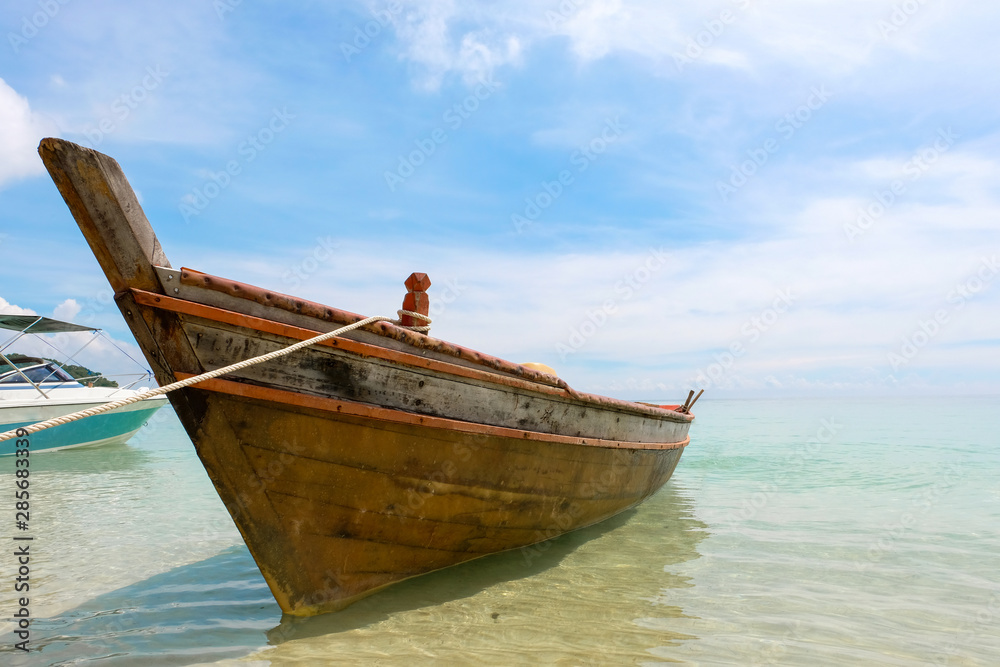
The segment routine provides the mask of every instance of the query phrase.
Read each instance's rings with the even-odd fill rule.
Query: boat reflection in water
[[[340,613],[303,619],[286,616],[267,636],[276,647],[251,657],[277,662],[319,660],[324,654],[343,656],[346,661],[364,665],[378,659],[398,665],[431,657],[442,664],[464,664],[474,660],[478,664],[632,664],[652,659],[693,636],[671,629],[671,620],[685,616],[681,608],[670,603],[673,590],[694,586],[678,566],[699,558],[698,543],[706,537],[705,525],[693,516],[693,499],[672,483],[642,505],[602,523],[552,539],[535,552],[520,549],[398,584],[390,596],[376,596],[359,602]]]
[[[692,512],[693,502],[682,489],[670,484],[642,506],[600,524],[555,538],[534,552],[506,552],[400,583],[391,594],[369,597],[336,614],[304,618],[285,615],[277,627],[273,621],[280,613],[246,548],[240,546],[96,598],[56,618],[37,620],[34,628],[49,659],[113,656],[123,665],[144,658],[169,664],[193,653],[218,660],[246,656],[251,660],[324,664],[334,655],[341,664],[411,665],[416,661],[462,664],[506,665],[526,662],[584,664],[599,656],[605,664],[628,664],[667,655],[664,649],[692,637],[670,629],[672,620],[684,617],[682,608],[669,603],[673,591],[693,585],[677,567],[699,558],[698,545],[707,533]],[[271,648],[253,653],[267,643]]]

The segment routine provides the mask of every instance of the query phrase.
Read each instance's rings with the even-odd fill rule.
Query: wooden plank
[[[408,436],[378,429],[356,435],[364,426],[346,430],[367,445],[380,444],[380,451],[367,454],[342,448],[325,454],[332,461],[310,457],[311,451],[296,441],[287,442],[288,449],[303,452],[293,455],[273,449],[275,443],[255,442],[248,453],[266,490],[312,498],[365,512],[465,523],[480,523],[499,507],[558,512],[575,502],[615,502],[643,495],[661,474],[663,458],[679,458],[679,453],[646,453],[642,457],[644,465],[631,468],[613,463],[553,461],[541,452],[515,451],[504,453],[501,440],[486,454],[481,448],[475,461],[456,462],[450,442],[441,442],[409,456],[404,462],[394,461],[418,429],[407,429]],[[597,480],[593,483],[578,482],[579,477]],[[532,521],[507,523],[511,525],[531,525]]]
[[[375,348],[360,356],[334,340],[333,344],[304,349],[277,362],[250,367],[224,376],[231,381],[247,381],[253,384],[318,396],[363,402],[429,415],[541,432],[614,440],[632,440],[652,443],[680,440],[688,428],[688,423],[625,412],[585,410],[576,400],[537,391],[530,384],[522,387],[514,377],[507,382],[490,382],[483,372],[418,358],[411,366],[405,358],[397,364],[393,353],[386,360],[377,356],[386,351]],[[209,370],[224,367],[242,359],[275,351],[290,344],[287,339],[206,323],[187,320],[187,333],[202,365]]]
[[[319,333],[328,332],[342,325],[360,321],[361,316],[257,287],[223,279],[182,267],[180,286],[176,280],[176,272],[165,269],[159,272],[166,292],[191,302],[187,306],[208,305],[276,323],[289,324]],[[558,390],[559,395],[569,395],[590,407],[599,406],[603,409],[642,413],[687,423],[694,419],[691,415],[674,411],[678,406],[665,406],[634,402],[577,392],[560,379],[524,365],[517,364],[383,322],[370,326],[370,330],[355,330],[344,337],[396,350],[473,368],[486,368],[498,375],[517,378]],[[178,304],[165,303],[163,307],[178,308]],[[168,290],[166,276],[173,276]]]
[[[687,429],[691,418],[668,410],[593,410],[558,389],[492,373],[349,340],[333,339],[276,362],[255,366],[228,375],[229,379],[247,379],[256,384],[316,395],[357,400],[437,416],[475,421],[500,426],[610,440],[632,439],[647,442],[678,440]],[[203,368],[211,370],[288,346],[286,336],[298,341],[315,336],[316,332],[135,290],[138,301],[167,311],[195,314],[185,318],[185,330]]]
[[[394,341],[360,330],[356,330],[335,339],[325,341],[317,346],[335,348],[351,352],[365,358],[378,358],[411,367],[432,370],[481,381],[485,386],[501,385],[534,393],[564,398],[563,405],[573,407],[577,415],[584,414],[591,407],[588,394],[581,398],[563,389],[458,363],[460,359],[443,355],[427,356],[427,351],[409,347],[402,351],[386,344]],[[133,294],[139,303],[192,317],[185,318],[195,349],[201,349],[204,332],[197,327],[215,328],[224,337],[235,332],[234,326],[243,330],[240,334],[264,341],[279,342],[278,336],[300,341],[334,329],[326,322],[314,319],[303,323],[313,328],[306,328],[226,309],[166,296],[151,294],[136,290]],[[648,404],[625,402],[613,405],[602,405],[601,414],[640,415],[654,418],[662,422],[671,422],[686,427],[693,421],[691,416]],[[230,354],[222,354],[217,367],[226,365],[242,359]],[[357,334],[367,334],[366,342],[350,339]],[[226,349],[234,347],[226,340],[219,348]],[[258,354],[243,350],[242,357]],[[213,352],[207,340],[205,346],[209,355]],[[248,306],[262,309],[259,304],[248,302]]]
[[[116,293],[129,288],[159,291],[159,282],[153,266],[169,266],[167,259],[132,189],[116,161],[96,151],[63,140],[47,138],[40,142],[39,154]]]
[[[315,409],[333,413],[358,416],[369,420],[416,424],[436,429],[470,433],[476,433],[538,443],[556,443],[581,447],[633,450],[637,449],[656,450],[680,449],[688,445],[688,440],[665,442],[639,442],[564,435],[504,427],[419,414],[357,402],[335,399],[223,380],[217,378],[202,381],[198,386],[205,390],[260,400],[264,403],[278,403]],[[178,379],[188,379],[189,374],[177,374]]]

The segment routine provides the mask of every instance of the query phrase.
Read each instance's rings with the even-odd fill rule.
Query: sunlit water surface
[[[543,549],[497,555],[399,584],[335,614],[302,620],[282,616],[173,414],[167,408],[128,445],[52,453],[32,458],[31,654],[15,651],[11,624],[1,627],[0,663],[16,665],[110,664],[167,665],[457,664],[648,665],[676,663],[704,665],[1000,665],[1000,402],[995,397],[944,400],[701,401],[691,442],[670,484],[643,505],[603,524],[552,540]],[[2,616],[14,611],[14,558],[2,555]],[[13,489],[12,462],[0,459],[0,485]],[[13,545],[11,521],[2,521],[0,539]]]

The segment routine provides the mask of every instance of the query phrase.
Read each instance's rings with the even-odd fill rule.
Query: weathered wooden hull
[[[283,611],[305,616],[338,609],[393,582],[496,552],[526,546],[602,520],[639,503],[666,483],[679,461],[692,416],[671,410],[576,393],[554,377],[380,322],[284,358],[169,394],[170,398],[201,459]],[[185,269],[171,269],[116,163],[100,153],[48,138],[39,151],[116,292],[116,301],[162,385],[273,350],[359,320],[360,316]]]
[[[192,389],[207,414],[193,438],[212,478],[228,506],[242,508],[233,514],[280,605],[289,613],[306,614],[337,609],[390,583],[500,551],[526,546],[599,521],[640,502],[667,481],[680,457],[681,449],[647,450],[589,448],[559,443],[548,443],[338,414],[333,406],[311,407],[224,394],[215,387],[208,391]],[[227,455],[217,449],[216,427],[235,440],[253,475],[234,484]]]

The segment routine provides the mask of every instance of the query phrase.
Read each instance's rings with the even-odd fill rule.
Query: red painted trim
[[[440,361],[344,338],[336,338],[319,343],[319,345],[341,349],[365,357],[372,357],[404,365],[512,387],[565,397],[567,393],[561,389],[516,378],[507,377],[486,371]],[[299,340],[306,340],[323,333],[249,315],[139,290],[131,290],[138,304],[253,330]]]
[[[671,443],[640,443],[568,436],[501,427],[417,414],[355,402],[326,398],[219,379],[210,379],[192,386],[200,389],[274,403],[291,405],[384,422],[423,426],[429,428],[541,442],[620,449],[661,450],[679,449],[687,446],[690,440],[687,436],[684,441]],[[186,373],[175,373],[177,380],[183,380],[194,376]]]
[[[643,406],[635,403],[593,394],[579,393],[569,387],[564,380],[521,365],[397,326],[387,322],[382,322],[371,326],[369,330],[382,336],[388,337],[416,348],[440,353],[482,366],[492,371],[519,378],[531,382],[559,388],[574,398],[604,407],[641,413],[660,417],[664,416],[657,406]],[[339,324],[349,324],[362,320],[363,316],[240,282],[211,275],[188,268],[180,268],[180,281],[183,285],[218,292],[233,297],[254,302],[269,308],[275,308],[327,322]],[[672,418],[681,417],[683,421],[691,422],[694,417],[686,413],[673,413]]]
[[[336,338],[319,343],[325,346],[341,349],[365,357],[372,357],[415,368],[423,369],[539,393],[596,403],[606,409],[617,409],[658,418],[667,417],[670,422],[691,421],[688,416],[668,410],[585,394],[570,393],[566,390],[516,377],[510,377],[486,371],[419,356],[345,338]],[[145,291],[133,289],[131,293],[137,304],[298,340],[306,340],[322,333],[229,310]],[[600,402],[591,398],[602,398]]]

